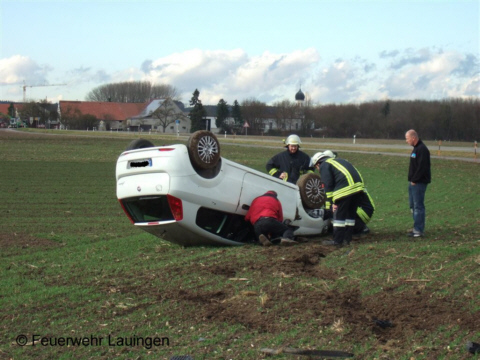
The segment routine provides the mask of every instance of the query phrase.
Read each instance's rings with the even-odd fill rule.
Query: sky
[[[204,105],[216,105],[221,98],[230,104],[254,99],[272,105],[276,102],[286,100],[295,101],[295,95],[300,89],[313,104],[344,104],[391,100],[434,100],[450,98],[480,98],[480,0],[403,0],[399,1],[289,0],[217,0],[44,1],[0,0],[0,100],[21,102],[25,93],[27,100],[57,102],[61,100],[85,100],[88,93],[101,85],[126,81],[149,81],[154,84],[168,84],[176,89],[180,98],[187,106],[196,88],[200,93],[200,99]]]

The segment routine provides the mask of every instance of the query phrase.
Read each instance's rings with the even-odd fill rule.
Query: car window
[[[223,238],[231,240],[245,243],[254,241],[254,234],[253,229],[249,223],[245,221],[244,216],[201,207],[197,212],[196,225],[209,232],[217,235]]]
[[[197,211],[196,223],[198,226],[212,233],[220,234],[228,219],[228,213],[202,207]]]
[[[165,221],[174,220],[170,207],[168,203],[167,196],[163,195],[164,196],[149,196],[129,198],[121,200],[123,205],[135,223],[140,222]]]

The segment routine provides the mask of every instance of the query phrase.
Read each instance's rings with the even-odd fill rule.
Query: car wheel
[[[220,158],[220,145],[218,140],[214,134],[208,131],[200,130],[191,135],[188,141],[188,149],[192,165],[197,168],[204,169],[210,169],[216,166]]]
[[[305,208],[313,209],[322,207],[325,203],[326,197],[324,186],[319,175],[312,173],[307,173],[309,174],[302,175],[298,181],[297,180],[297,185],[299,188],[301,199],[303,204]]]
[[[127,146],[126,150],[131,150],[140,149],[154,147],[156,146],[151,142],[149,140],[143,139],[139,138],[141,139],[136,139],[130,142],[131,143]]]

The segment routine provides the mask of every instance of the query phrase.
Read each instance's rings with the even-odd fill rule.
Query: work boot
[[[300,243],[308,242],[308,238],[304,237],[297,236],[296,238],[295,236],[295,241],[296,241]]]
[[[342,243],[338,243],[333,240],[324,240],[323,242],[322,240],[322,245],[329,246],[334,246],[339,248],[343,246],[343,241]]]
[[[353,235],[353,226],[347,226],[345,230],[345,232],[344,236],[343,241],[342,240],[343,245],[347,245],[347,247],[351,243]],[[335,238],[334,240],[336,240]]]
[[[273,245],[270,241],[265,235],[261,234],[259,237],[259,239],[260,243],[264,246],[271,246]]]
[[[298,244],[298,242],[297,241],[285,238],[281,238],[280,240],[280,244],[278,245],[283,246],[289,246]]]
[[[261,234],[258,238],[258,239],[263,246],[271,246],[273,245],[271,241],[269,240],[268,239],[265,235]]]
[[[360,239],[366,236],[370,233],[370,229],[367,227],[365,227],[365,228],[356,233],[355,232],[352,236],[352,238],[356,239]]]

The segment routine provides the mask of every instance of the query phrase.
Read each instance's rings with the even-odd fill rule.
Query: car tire
[[[216,136],[210,132],[203,129],[192,134],[189,139],[187,147],[192,164],[195,168],[204,169],[211,169],[216,166],[220,158],[220,145]]]
[[[151,142],[149,140],[143,139],[139,138],[141,139],[136,139],[130,142],[125,151],[130,150],[140,149],[154,147],[156,146]]]
[[[326,196],[325,192],[324,185],[319,175],[312,173],[307,173],[309,174],[302,175],[297,182],[299,189],[302,202],[305,208],[312,209],[320,208],[324,205],[326,200]]]

